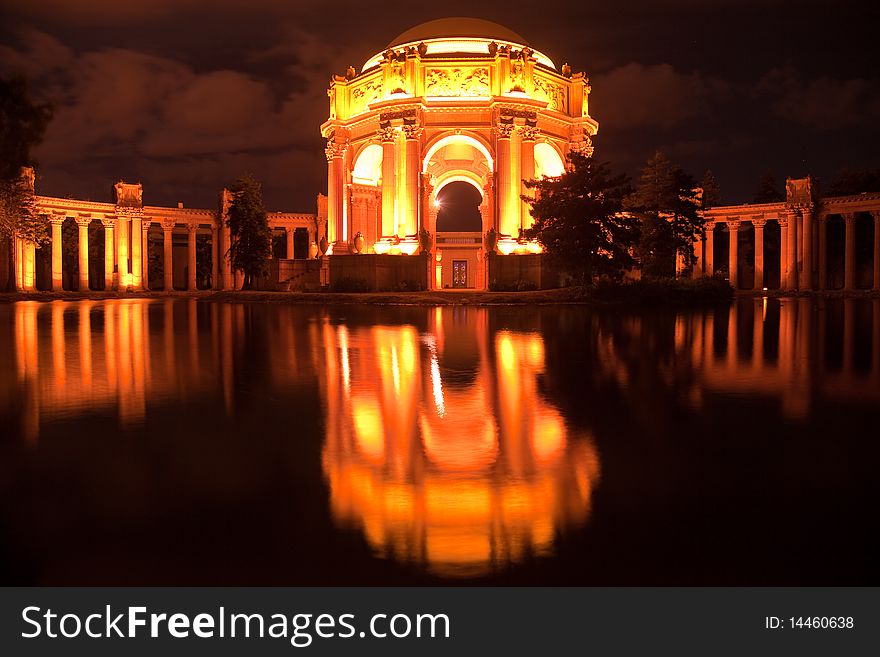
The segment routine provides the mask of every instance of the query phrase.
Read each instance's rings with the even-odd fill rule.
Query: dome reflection
[[[591,492],[599,476],[598,457],[590,439],[570,434],[559,412],[540,396],[536,386],[544,366],[543,342],[539,334],[499,331],[490,337],[485,312],[467,314],[465,331],[476,331],[475,371],[470,385],[445,387],[438,364],[448,344],[461,351],[462,343],[455,340],[456,318],[437,308],[428,333],[420,338],[413,326],[350,328],[324,326],[326,372],[346,370],[324,380],[328,420],[323,462],[330,489],[331,510],[338,524],[359,528],[377,554],[422,567],[437,575],[459,577],[480,576],[518,562],[529,556],[550,554],[557,533],[584,523],[589,516]]]

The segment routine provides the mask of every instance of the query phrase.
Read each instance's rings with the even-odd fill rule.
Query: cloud
[[[213,176],[211,184],[216,191],[245,169],[263,174],[269,192],[281,197],[284,180],[272,168],[277,165],[290,186],[291,164],[308,161],[320,173],[322,155],[317,127],[326,116],[326,77],[323,66],[312,66],[315,55],[305,51],[314,45],[307,39],[294,39],[284,52],[291,62],[270,80],[231,69],[197,70],[181,61],[123,48],[106,48],[77,54],[46,33],[28,30],[20,33],[20,47],[0,49],[0,74],[23,71],[55,105],[55,115],[36,154],[44,173],[52,171],[51,180],[65,181],[75,195],[74,177],[81,176],[84,189],[103,189],[120,176],[150,176],[145,185],[177,195],[206,187],[205,176]],[[323,174],[314,177],[315,191],[321,189]],[[304,121],[310,123],[308,132],[303,130]],[[101,175],[102,180],[84,180]]]
[[[707,111],[714,99],[724,94],[727,88],[723,82],[708,78],[697,72],[689,74],[678,72],[669,64],[646,65],[635,63],[630,63],[594,77],[592,85],[596,92],[595,99],[591,95],[591,114],[602,117],[604,122],[616,129],[625,129],[649,127],[669,128]]]
[[[858,78],[842,79],[825,76],[803,81],[790,66],[771,70],[761,79],[758,88],[760,94],[771,99],[771,108],[776,116],[794,121],[804,126],[823,130],[860,127],[875,127],[880,119],[880,80]]]

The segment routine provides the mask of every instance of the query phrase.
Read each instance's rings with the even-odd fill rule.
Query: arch
[[[550,177],[555,177],[561,175],[565,170],[564,161],[559,152],[551,143],[545,141],[535,144],[534,150],[535,170],[535,177],[540,178],[545,176]]]
[[[441,149],[449,144],[458,143],[464,143],[473,147],[477,150],[486,158],[488,165],[490,171],[494,171],[494,161],[491,153],[487,145],[479,139],[469,134],[448,134],[436,140],[428,149],[423,159],[422,172],[426,171],[429,164],[434,155]]]
[[[465,171],[457,170],[440,177],[432,193],[432,202],[435,202],[439,193],[444,187],[453,182],[465,182],[476,188],[482,198],[484,198],[484,191],[480,177],[473,173]]]
[[[364,147],[358,154],[355,159],[352,174],[353,183],[377,186],[382,174],[382,167],[383,151],[382,146],[372,143]]]
[[[482,232],[483,218],[481,211],[482,197],[476,187],[471,180],[459,180],[445,186],[435,200],[435,205],[437,212],[434,228],[438,234],[442,232]]]

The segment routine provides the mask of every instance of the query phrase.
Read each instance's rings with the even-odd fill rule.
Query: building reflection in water
[[[41,427],[75,422],[106,432],[106,424],[87,425],[91,415],[115,416],[119,430],[136,429],[148,421],[151,410],[208,401],[220,414],[235,415],[239,406],[260,413],[259,396],[320,388],[321,435],[323,471],[329,486],[329,508],[337,525],[361,532],[374,553],[446,576],[471,576],[495,572],[532,556],[551,553],[557,536],[587,522],[601,469],[587,422],[562,415],[573,399],[588,403],[589,380],[613,381],[618,391],[633,390],[634,378],[648,371],[681,394],[695,414],[704,411],[709,394],[773,399],[789,421],[807,423],[818,400],[880,404],[880,300],[745,299],[724,309],[661,315],[601,315],[569,324],[585,335],[572,336],[563,318],[592,311],[579,308],[505,311],[482,308],[373,309],[367,322],[344,320],[337,309],[204,303],[191,300],[143,300],[22,302],[0,306],[0,352],[7,355],[0,367],[0,427],[17,427],[21,440],[38,448]],[[563,379],[560,362],[545,356],[553,334],[596,350],[581,388],[560,394]],[[254,369],[254,349],[266,352],[265,364]],[[290,428],[297,440],[311,439],[295,427]],[[638,351],[648,338],[651,352]]]
[[[322,382],[326,391],[327,438],[322,460],[330,488],[331,511],[339,522],[362,529],[369,544],[379,554],[418,565],[443,576],[476,576],[519,562],[529,555],[546,555],[552,550],[555,534],[587,521],[592,491],[599,477],[598,457],[589,438],[569,432],[561,415],[538,391],[538,379],[544,372],[543,340],[538,333],[489,332],[487,310],[458,311],[438,308],[429,310],[428,330],[420,334],[413,325],[354,328],[324,323]]]
[[[4,406],[20,406],[21,432],[28,441],[37,442],[41,423],[59,422],[86,415],[114,412],[122,429],[144,424],[148,404],[184,399],[189,395],[212,390],[218,377],[231,392],[231,375],[227,372],[232,365],[229,306],[211,308],[211,335],[219,334],[220,341],[210,359],[200,360],[200,352],[211,346],[201,342],[195,301],[182,302],[135,299],[109,302],[84,301],[22,302],[13,305],[15,370],[0,368],[0,393],[6,390],[5,399],[0,395],[0,413]],[[186,325],[187,341],[175,327],[175,321]]]
[[[764,299],[741,299],[725,313],[715,312],[684,314],[676,317],[676,352],[696,373],[691,398],[694,406],[699,407],[706,392],[734,394],[779,399],[783,416],[796,420],[807,420],[815,399],[880,403],[880,300],[836,299]]]

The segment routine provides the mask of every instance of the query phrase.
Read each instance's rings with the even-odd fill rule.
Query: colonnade
[[[716,246],[716,227],[726,227],[729,237],[727,260],[730,284],[736,289],[744,288],[740,275],[741,255],[739,245],[740,230],[750,224],[754,229],[754,277],[752,289],[765,289],[766,262],[765,231],[769,222],[777,222],[780,232],[779,259],[779,288],[788,291],[824,291],[829,289],[828,236],[828,223],[833,216],[841,216],[845,231],[843,259],[844,269],[843,291],[857,290],[857,262],[856,223],[860,212],[871,214],[873,223],[872,254],[872,289],[880,292],[880,208],[857,211],[824,207],[821,213],[811,206],[790,207],[778,212],[757,214],[746,206],[738,206],[725,217],[726,208],[713,209],[708,215],[705,224],[705,239],[697,243],[698,262],[696,274],[709,276],[722,269],[722,263],[715,260]]]
[[[69,281],[79,291],[88,291],[92,287],[97,289],[141,291],[150,289],[150,232],[159,226],[162,235],[161,248],[157,253],[162,271],[161,281],[153,284],[154,288],[170,292],[177,288],[193,291],[199,289],[200,282],[206,289],[221,290],[238,289],[243,283],[242,272],[233,272],[229,256],[232,239],[226,221],[231,195],[226,189],[222,195],[220,211],[184,208],[181,203],[177,208],[141,206],[141,185],[116,183],[116,204],[36,196],[37,212],[46,219],[48,240],[41,248],[29,240],[13,238],[14,289],[27,292],[46,291],[61,292],[65,286],[65,240],[76,239],[76,281]],[[316,215],[275,212],[268,215],[269,226],[286,230],[287,258],[294,258],[294,235],[297,228],[307,228],[310,242],[308,257],[314,257],[317,250],[315,242],[318,221]],[[207,272],[200,281],[198,239],[202,235],[210,240],[210,282]],[[185,276],[180,281],[180,259],[175,280],[175,235],[186,233]],[[101,234],[90,230],[98,221],[103,229],[103,265],[90,257],[90,243]],[[38,255],[40,251],[48,253],[47,276],[38,288]],[[77,226],[75,235],[65,232],[64,223],[72,219]]]

